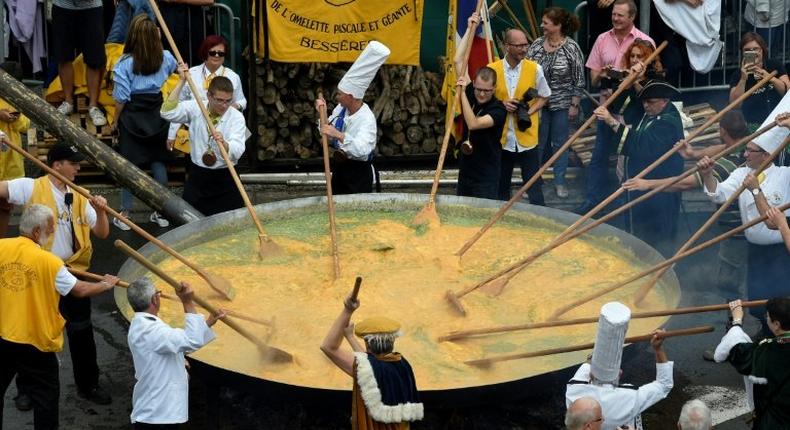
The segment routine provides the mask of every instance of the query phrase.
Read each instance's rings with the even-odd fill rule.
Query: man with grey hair
[[[60,258],[42,248],[54,233],[55,221],[52,210],[45,205],[32,204],[23,212],[20,222],[20,237],[0,240],[0,357],[4,358],[0,371],[0,426],[2,428],[2,415],[5,391],[15,375],[20,375],[29,383],[27,387],[32,401],[35,429],[54,429],[58,428],[59,366],[55,353],[62,350],[65,321],[58,311],[59,297],[71,294],[78,297],[90,297],[112,289],[119,279],[108,274],[99,282],[94,283],[81,281],[68,272]]]
[[[685,403],[681,411],[677,425],[679,430],[709,430],[713,428],[712,423],[711,412],[705,403],[698,399],[694,399]]]
[[[570,404],[567,410],[565,418],[565,425],[568,430],[601,430],[604,419],[600,405],[597,400],[591,397],[581,397]]]
[[[134,362],[136,383],[133,391],[131,420],[135,429],[168,428],[188,421],[188,376],[185,366],[184,353],[194,352],[214,339],[215,335],[210,327],[220,318],[224,317],[224,312],[206,319],[198,313],[193,300],[194,294],[190,286],[183,281],[176,293],[182,303],[185,314],[185,324],[183,329],[170,327],[157,316],[161,306],[161,291],[157,291],[151,281],[145,278],[140,278],[130,284],[127,293],[127,298],[135,314],[129,329],[128,342]]]

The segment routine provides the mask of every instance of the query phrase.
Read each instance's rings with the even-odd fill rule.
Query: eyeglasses
[[[208,55],[210,56],[223,58],[227,54],[223,51],[222,51],[210,50],[212,51],[208,51]]]
[[[474,87],[474,91],[475,91],[482,94],[488,94],[493,92],[495,90],[493,89],[486,89],[482,88]]]
[[[229,105],[233,100],[232,98],[224,99],[218,98],[214,96],[211,96],[211,97],[216,103],[224,105]]]
[[[753,149],[746,147],[748,148],[744,148],[744,152],[747,153],[765,153],[767,152],[761,149]]]

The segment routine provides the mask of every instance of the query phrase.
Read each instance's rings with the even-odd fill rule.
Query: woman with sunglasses
[[[207,90],[212,79],[217,76],[223,76],[229,79],[233,85],[233,100],[231,106],[241,112],[246,108],[247,102],[242,90],[241,80],[238,74],[224,65],[225,58],[229,51],[229,45],[223,37],[218,35],[210,35],[204,39],[199,49],[199,55],[204,63],[190,68],[189,72],[200,93],[201,99],[205,102],[207,98]],[[187,130],[181,131],[181,138],[177,139],[179,130],[182,124],[172,123],[168,135],[168,147],[177,149],[185,153],[189,153],[189,144],[186,138],[188,134]],[[185,85],[178,100],[184,101],[193,99],[193,95],[189,87]]]
[[[568,136],[569,124],[578,118],[580,100],[585,83],[583,54],[577,42],[568,36],[578,30],[580,26],[579,19],[560,7],[550,7],[544,11],[541,24],[544,35],[534,41],[527,51],[526,57],[542,66],[551,91],[548,102],[542,108],[539,126],[539,146],[541,153],[541,162],[545,162],[551,154],[563,144]],[[567,151],[554,163],[555,189],[558,197],[567,199],[568,193],[565,177],[568,161]]]
[[[146,14],[139,14],[132,19],[128,32],[122,56],[113,68],[113,96],[116,106],[116,111],[113,133],[117,132],[120,146],[120,153],[128,160],[137,166],[150,166],[154,179],[166,187],[168,180],[165,162],[171,160],[172,156],[166,145],[166,141],[169,123],[160,118],[159,111],[163,102],[161,88],[171,74],[176,71],[177,61],[171,53],[163,49],[158,27]],[[126,188],[121,193],[121,213],[127,216],[133,205],[133,196]],[[162,228],[169,226],[169,222],[154,211],[148,219]],[[114,217],[112,222],[117,228],[126,231],[131,228]]]
[[[768,58],[768,48],[765,41],[758,33],[748,32],[742,36],[740,43],[741,57],[741,68],[732,75],[730,83],[730,101],[734,101],[755,84],[773,71],[777,72],[776,76],[743,101],[741,108],[748,124],[750,132],[755,131],[777,105],[787,91],[790,81],[784,67],[780,61]]]

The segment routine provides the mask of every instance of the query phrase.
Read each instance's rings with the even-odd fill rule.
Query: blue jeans
[[[150,167],[153,177],[156,181],[164,186],[168,185],[168,179],[166,167],[163,162],[151,162]],[[130,211],[133,206],[133,196],[129,190],[125,188],[121,190],[121,211]]]
[[[564,144],[568,137],[569,133],[568,109],[554,110],[554,111],[544,108],[541,114],[539,126],[539,139],[538,144],[541,154],[549,153],[549,144],[552,153],[554,153]],[[565,185],[566,182],[565,177],[568,164],[569,152],[566,150],[556,161],[553,165],[553,169],[555,180],[555,185]],[[540,161],[544,160],[543,154]]]
[[[609,126],[602,121],[597,121],[596,141],[590,162],[587,168],[586,195],[586,201],[593,204],[597,204],[607,197],[609,193],[608,189],[609,161],[611,143],[616,136]]]
[[[107,43],[125,43],[128,28],[132,18],[138,14],[143,13],[147,14],[152,20],[156,19],[147,1],[137,0],[119,0],[116,6],[116,9],[111,28],[106,39]]]
[[[754,32],[760,35],[765,41],[769,48],[770,57],[776,56],[781,57],[782,51],[782,47],[785,42],[783,33],[784,25],[780,25],[775,27],[767,27],[763,28],[759,27],[753,27]]]

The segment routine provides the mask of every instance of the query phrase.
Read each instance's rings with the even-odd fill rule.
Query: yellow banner
[[[423,6],[423,0],[264,0],[267,8],[270,58],[276,61],[287,62],[354,62],[370,40],[377,40],[392,50],[386,64],[419,65],[420,46]],[[258,42],[258,55],[263,56],[263,40],[266,31],[261,24]]]

